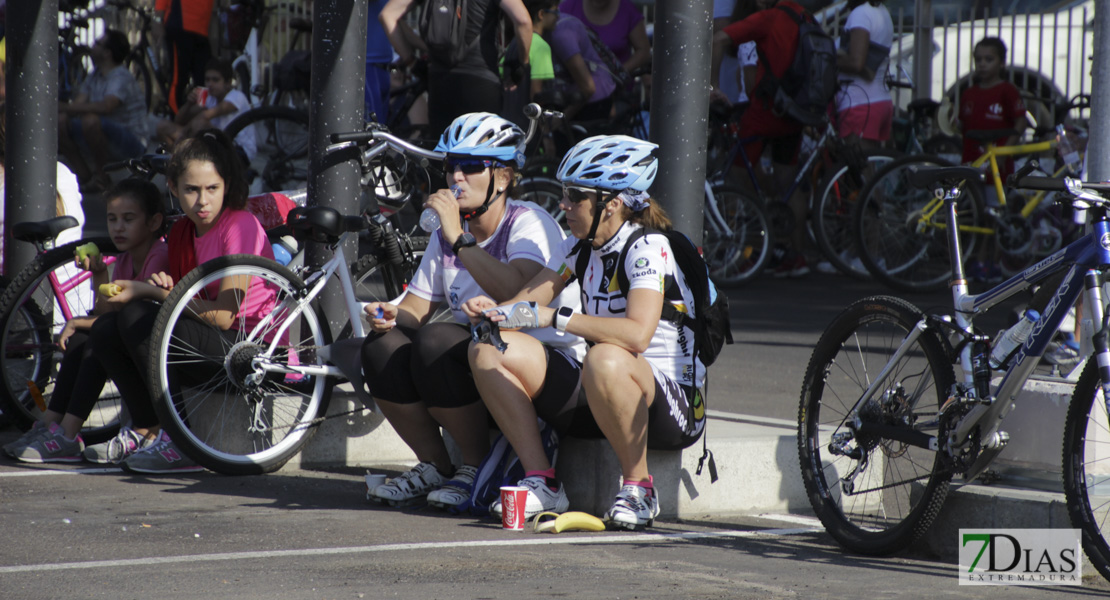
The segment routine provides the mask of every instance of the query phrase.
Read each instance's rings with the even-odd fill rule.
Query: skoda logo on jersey
[[[636,260],[634,267],[638,269],[641,269],[647,266],[648,261],[645,257],[641,257]]]
[[[1100,244],[1102,248],[1106,250],[1110,250],[1110,233],[1102,235],[1100,239]]]

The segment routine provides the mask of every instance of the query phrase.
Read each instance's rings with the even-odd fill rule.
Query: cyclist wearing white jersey
[[[693,299],[664,235],[639,235],[626,252],[623,265],[616,264],[623,248],[642,226],[661,232],[672,228],[668,216],[646,193],[657,172],[656,145],[626,136],[597,136],[581,141],[565,155],[556,174],[565,187],[561,206],[574,239],[568,238],[554,259],[515,298],[499,306],[489,298],[477,297],[463,305],[475,322],[485,316],[507,328],[550,328],[594,342],[583,363],[561,364],[557,372],[540,346],[519,332],[506,331],[501,334],[508,346],[503,352],[488,344],[471,344],[471,367],[484,402],[522,461],[527,476],[519,483],[529,489],[525,512],[527,518],[543,511],[565,511],[570,505],[541,446],[536,416],[577,437],[604,436],[611,444],[621,465],[623,484],[605,518],[611,528],[638,530],[651,525],[660,510],[647,463],[647,449],[682,449],[694,443],[704,428],[704,406],[698,390],[705,368],[693,363],[691,330],[660,320],[664,301],[692,314]],[[577,393],[552,406],[543,391],[557,377],[578,380],[586,399]],[[549,307],[551,300],[575,279],[582,284],[582,313],[570,307]],[[618,271],[622,267],[628,279],[627,291],[620,289]],[[579,252],[589,253],[585,267],[577,273]],[[495,515],[501,511],[497,501],[489,508]]]

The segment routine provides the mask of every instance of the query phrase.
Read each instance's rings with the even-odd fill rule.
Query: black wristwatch
[[[561,332],[565,332],[570,318],[575,312],[573,308],[569,306],[561,306],[556,312],[554,316],[552,326],[557,330]]]
[[[477,241],[474,235],[468,232],[463,232],[456,240],[452,246],[452,251],[457,255],[462,248],[469,247],[477,246]]]

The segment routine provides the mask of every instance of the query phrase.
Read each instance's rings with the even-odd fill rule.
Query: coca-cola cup
[[[525,510],[527,498],[528,488],[519,486],[504,486],[500,488],[502,513],[502,529],[513,531],[523,531],[525,526]]]
[[[205,107],[209,92],[206,87],[197,87],[197,104]]]

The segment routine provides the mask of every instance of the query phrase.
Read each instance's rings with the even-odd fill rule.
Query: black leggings
[[[457,408],[481,401],[469,367],[468,352],[470,334],[465,326],[453,323],[432,323],[415,330],[407,327],[397,327],[384,334],[371,334],[366,338],[361,351],[364,378],[372,396],[379,399],[400,404],[409,404],[423,401],[428,407]]]
[[[130,302],[117,312],[101,316],[92,327],[89,344],[94,354],[99,357],[108,375],[115,383],[132,417],[133,427],[148,428],[159,424],[153,405],[148,386],[149,371],[152,360],[158,360],[151,353],[150,338],[160,305],[149,301],[139,300]],[[228,345],[222,335],[213,335],[213,326],[186,318],[179,320],[173,333],[180,346],[190,348],[191,356],[201,355],[211,357],[211,361],[191,364],[187,372],[172,373],[188,383],[196,383],[210,378],[221,369]]]
[[[83,331],[77,331],[69,338],[64,356],[61,362],[48,409],[61,414],[71,414],[86,421],[92,411],[107,380],[107,374],[101,363],[88,343],[89,334]]]

